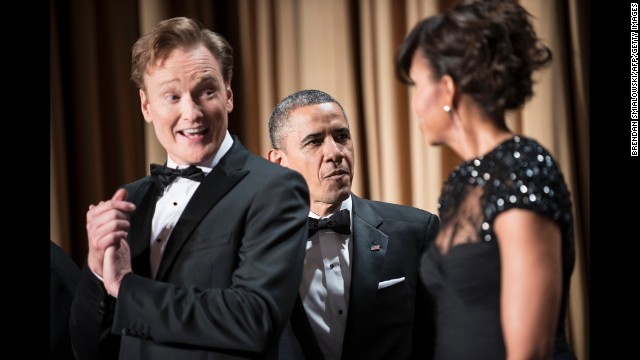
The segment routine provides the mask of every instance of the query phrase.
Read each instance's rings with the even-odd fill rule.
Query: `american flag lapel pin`
[[[372,242],[372,244],[370,248],[371,251],[379,251],[381,248],[382,247],[378,244],[374,242]]]

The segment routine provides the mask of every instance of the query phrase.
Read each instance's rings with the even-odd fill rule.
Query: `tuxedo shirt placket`
[[[150,257],[151,273],[152,279],[156,276],[161,259],[171,234],[186,206],[200,183],[184,178],[179,178],[164,189],[164,195],[159,198],[156,204],[156,208],[152,223],[152,229],[150,239],[150,247],[151,253]]]
[[[338,234],[331,230],[324,229],[317,232],[307,243],[307,256],[305,270],[315,272],[314,276],[301,284],[301,294],[303,298],[309,297],[305,303],[305,307],[311,319],[312,327],[321,348],[326,358],[340,358],[346,325],[350,282],[351,277],[349,248],[350,236]]]
[[[330,230],[322,230],[320,233],[320,246],[322,254],[328,292],[327,303],[327,311],[331,311],[336,317],[344,321],[341,321],[343,328],[346,322],[348,296],[348,292],[345,292],[345,279],[349,269],[349,260],[348,253],[345,253],[346,245],[338,234]],[[342,268],[346,270],[343,274]]]

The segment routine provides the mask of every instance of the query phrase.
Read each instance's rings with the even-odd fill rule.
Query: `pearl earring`
[[[443,110],[448,113],[452,110],[451,109],[450,106],[446,105],[444,107],[443,105]]]

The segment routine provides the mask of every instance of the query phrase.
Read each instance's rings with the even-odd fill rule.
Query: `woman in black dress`
[[[521,107],[532,94],[532,73],[551,62],[551,51],[537,39],[528,14],[515,0],[483,0],[479,1],[463,1],[446,12],[419,22],[404,40],[399,49],[396,62],[397,74],[402,81],[416,87],[411,104],[420,118],[420,127],[426,141],[432,145],[446,145],[465,160],[448,176],[439,201],[441,228],[435,243],[423,256],[421,274],[424,282],[437,300],[435,359],[528,359],[573,358],[566,341],[564,323],[569,283],[574,261],[572,205],[564,178],[553,157],[535,140],[512,133],[505,124],[505,112]]]

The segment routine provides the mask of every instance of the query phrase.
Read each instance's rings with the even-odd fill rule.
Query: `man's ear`
[[[232,92],[230,81],[226,84],[227,98],[227,103],[226,105],[227,109],[227,113],[230,113],[233,109],[233,90]]]
[[[270,149],[268,152],[267,156],[268,160],[272,162],[282,166],[287,167],[286,155],[282,150],[274,149]]]
[[[151,123],[152,119],[149,108],[149,102],[147,97],[145,93],[141,88],[139,92],[141,104],[141,110],[146,122]]]

